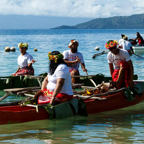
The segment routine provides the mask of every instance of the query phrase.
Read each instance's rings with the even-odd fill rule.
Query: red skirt
[[[50,92],[50,91],[46,89],[42,91],[38,97],[38,104],[45,104],[50,103],[50,100],[51,102],[53,92]],[[61,93],[57,94],[57,96],[55,98],[55,103],[60,103],[68,101],[72,99],[74,97],[72,95],[68,95],[63,93]]]
[[[35,69],[26,67],[25,68],[21,68],[15,73],[11,75],[15,76],[26,75],[34,75],[34,70]]]
[[[124,86],[128,87],[130,83],[130,81],[128,77],[129,75],[129,67],[127,63],[123,61],[121,63],[120,61],[120,66],[122,66],[124,70],[123,76],[124,78],[120,81],[120,85],[123,86]],[[117,81],[119,77],[119,69],[115,69],[112,75],[112,79],[114,82],[118,82]]]

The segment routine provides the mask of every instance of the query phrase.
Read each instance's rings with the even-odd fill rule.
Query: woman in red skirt
[[[18,46],[21,54],[19,56],[17,60],[19,66],[17,71],[13,74],[12,74],[13,76],[26,75],[34,75],[34,70],[32,66],[32,65],[35,61],[32,56],[28,53],[26,52],[28,48],[28,44],[26,43],[19,43]]]
[[[105,45],[105,46],[109,51],[108,55],[107,56],[108,61],[111,75],[116,88],[126,87],[130,86],[131,88],[133,85],[133,66],[132,62],[130,58],[130,56],[126,50],[119,49],[117,46],[118,46],[118,45],[117,41],[113,40],[109,40]]]
[[[58,51],[54,51],[48,54],[49,60],[49,72],[47,76],[44,80],[42,84],[41,90],[35,97],[39,105],[40,104],[47,104],[45,103],[55,104],[67,101],[73,98],[73,92],[72,88],[70,72],[69,73],[69,68],[66,63],[65,63],[63,59],[63,55],[59,52]]]

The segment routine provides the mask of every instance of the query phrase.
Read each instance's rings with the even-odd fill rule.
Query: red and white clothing
[[[67,50],[63,52],[64,59],[67,59],[68,61],[72,61],[76,60],[77,56],[79,58],[81,63],[84,63],[83,55],[79,52],[73,53],[72,54],[71,50]],[[80,63],[74,63],[76,64],[72,64],[71,68],[70,66],[70,72],[71,70],[71,69],[75,69],[78,70],[79,68]]]
[[[54,90],[56,86],[57,80],[58,78],[62,78],[66,80],[65,81],[61,91],[60,92],[60,93],[64,93],[69,95],[73,95],[73,92],[71,82],[71,77],[70,75],[68,66],[67,66],[64,64],[60,64],[56,69],[53,75],[48,74],[48,80],[47,89],[51,90],[49,91],[54,91]]]
[[[119,54],[115,55],[113,53],[109,52],[107,56],[108,62],[109,63],[113,63],[114,65],[114,69],[119,69],[120,67],[120,62],[123,61],[127,61],[131,60],[131,59],[127,51],[125,50],[119,49]]]
[[[124,86],[128,87],[130,83],[130,81],[128,77],[130,76],[130,71],[129,66],[127,62],[131,60],[130,57],[130,56],[126,50],[121,50],[120,48],[119,53],[120,54],[114,55],[113,53],[109,52],[107,57],[108,59],[108,63],[113,63],[114,65],[114,71],[112,75],[112,79],[114,82],[118,82],[117,81],[119,77],[119,74],[120,66],[123,67],[124,71],[124,76],[123,74],[124,79],[119,83],[121,83],[120,86]]]
[[[41,104],[49,103],[51,99],[51,97],[55,88],[56,88],[57,79],[61,78],[65,79],[64,84],[59,94],[56,96],[55,101],[59,101],[61,102],[69,100],[73,97],[73,93],[71,81],[71,78],[68,66],[67,66],[64,64],[60,64],[56,69],[53,75],[48,74],[47,79],[48,77],[48,80],[47,89],[43,91],[43,95],[40,96],[38,100],[38,103]]]
[[[34,75],[34,70],[32,66],[29,68],[30,67],[19,68],[17,72],[11,75],[15,76],[26,75]]]
[[[18,60],[17,58],[17,62],[20,68],[27,67],[30,62],[31,64],[31,62],[33,59],[33,57],[29,54],[26,52],[25,55],[19,55]]]
[[[12,74],[13,76],[28,75],[34,75],[34,70],[32,66],[30,67],[28,67],[28,64],[31,63],[32,59],[33,61],[33,58],[30,54],[26,53],[24,54],[26,55],[19,55],[18,60],[17,58],[17,62],[19,66],[19,67],[18,71],[16,73]]]

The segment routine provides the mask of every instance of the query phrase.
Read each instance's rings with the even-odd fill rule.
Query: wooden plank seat
[[[40,90],[40,87],[28,87],[24,88],[14,88],[8,89],[4,89],[4,92],[8,92],[15,93],[25,91],[31,91],[36,90]]]

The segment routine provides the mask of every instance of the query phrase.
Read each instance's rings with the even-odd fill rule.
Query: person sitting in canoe
[[[13,76],[26,75],[34,75],[34,70],[32,66],[33,63],[35,63],[35,61],[32,56],[28,53],[26,52],[28,48],[28,44],[26,43],[19,43],[18,46],[21,54],[19,56],[17,60],[19,66],[17,71],[13,74],[12,74]]]
[[[70,72],[72,77],[72,83],[76,83],[78,79],[76,80],[77,79],[73,77],[79,75],[80,75],[79,70],[79,64],[81,64],[81,67],[84,72],[87,72],[87,69],[86,69],[82,53],[78,52],[78,46],[79,44],[77,40],[71,40],[68,46],[70,49],[71,50],[67,50],[63,52],[64,57],[64,61],[67,63],[70,68]]]
[[[105,45],[105,46],[109,51],[108,55],[107,56],[108,61],[109,65],[110,71],[112,78],[113,83],[116,88],[127,87],[133,87],[133,66],[132,62],[130,58],[130,56],[127,51],[123,50],[118,48],[118,42],[115,40],[109,40]]]
[[[121,42],[119,44],[119,48],[124,49],[122,50],[127,50],[130,56],[134,53],[133,51],[131,42],[128,41],[128,37],[125,35],[121,38],[123,38],[123,42],[121,39]]]
[[[135,40],[136,40],[139,46],[144,46],[144,40],[140,33],[138,32],[136,32],[136,36]]]
[[[63,59],[63,55],[58,51],[53,51],[48,54],[49,62],[50,60],[49,67],[49,72],[47,76],[42,83],[41,91],[35,96],[36,101],[38,101],[38,104],[47,104],[45,103],[55,104],[67,101],[73,98],[73,92],[72,88],[70,72],[69,73],[69,68],[66,63],[65,63]]]

